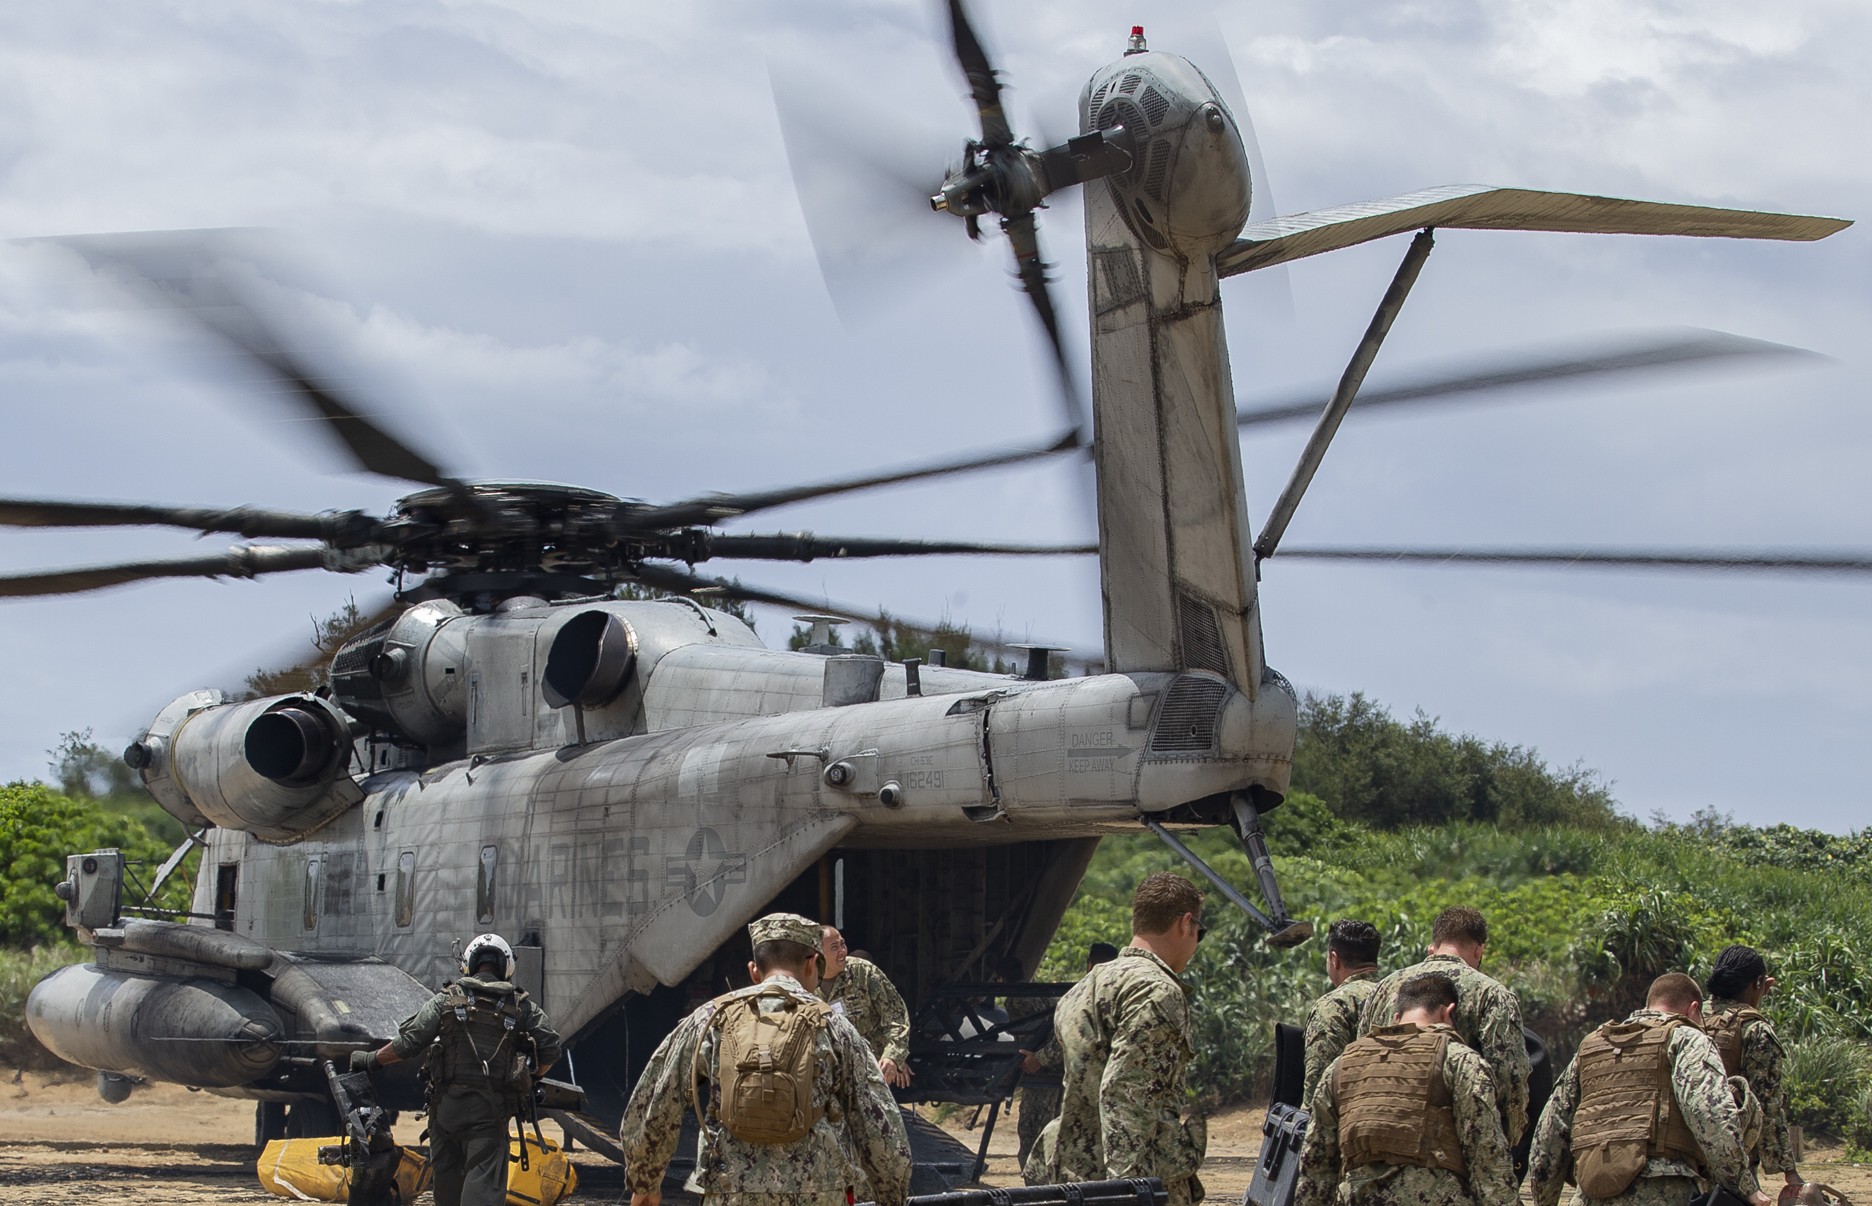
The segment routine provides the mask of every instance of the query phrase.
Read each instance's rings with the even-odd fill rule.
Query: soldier
[[[1437,915],[1425,960],[1384,977],[1361,1012],[1359,1030],[1361,1036],[1385,1024],[1395,1011],[1395,994],[1403,982],[1424,974],[1439,973],[1454,981],[1458,1001],[1452,1024],[1463,1041],[1488,1063],[1503,1126],[1511,1150],[1526,1130],[1531,1069],[1518,1000],[1513,992],[1478,969],[1488,938],[1487,921],[1477,909],[1455,905]]]
[[[1190,1206],[1205,1196],[1198,1174],[1206,1149],[1206,1122],[1199,1116],[1183,1117],[1185,1069],[1192,1053],[1188,989],[1177,976],[1188,966],[1206,929],[1200,919],[1204,895],[1187,880],[1173,873],[1155,873],[1140,883],[1133,900],[1133,941],[1116,960],[1093,968],[1060,1002],[1054,1015],[1064,1063],[1061,1116],[1046,1127],[1024,1172],[1029,1183],[1159,1177],[1167,1189],[1169,1206]]]
[[[889,1086],[906,1087],[910,1084],[909,1054],[910,1020],[905,1002],[880,967],[864,958],[849,954],[840,930],[830,925],[823,926],[824,975],[816,994],[846,1016],[870,1046],[882,1077]]]
[[[1705,1029],[1714,1041],[1727,1074],[1745,1079],[1762,1109],[1763,1123],[1759,1144],[1751,1146],[1750,1159],[1762,1173],[1784,1175],[1784,1196],[1792,1197],[1804,1183],[1797,1169],[1790,1136],[1782,1068],[1783,1050],[1773,1026],[1758,1008],[1775,983],[1760,953],[1746,945],[1731,945],[1720,953],[1708,979]]]
[[[707,1203],[723,1206],[843,1206],[859,1172],[867,1179],[878,1206],[904,1206],[911,1170],[909,1147],[898,1108],[884,1084],[871,1050],[846,1018],[813,995],[823,940],[820,925],[796,914],[776,913],[759,918],[748,927],[755,959],[747,967],[754,986],[720,996],[692,1012],[658,1047],[631,1095],[620,1130],[633,1206],[658,1206],[664,1174],[676,1146],[685,1108],[698,1099],[702,1081],[709,1087],[709,1103],[701,1115],[698,1176]]]
[[[1324,1070],[1317,1090],[1306,1100],[1310,1113],[1294,1206],[1390,1206],[1405,1203],[1444,1206],[1506,1206],[1517,1201],[1517,1187],[1486,1064],[1448,1024],[1457,1006],[1457,988],[1448,977],[1428,973],[1405,982],[1397,991],[1395,1022],[1351,1043]]]
[[[512,982],[516,962],[510,945],[491,932],[472,938],[461,954],[462,977],[436,995],[401,1025],[398,1037],[377,1051],[352,1052],[351,1070],[366,1071],[424,1053],[429,1092],[428,1119],[436,1206],[504,1206],[509,1158],[508,1123],[532,1091],[532,1081],[558,1061],[562,1042],[543,1010]]]
[[[1018,1122],[1018,1159],[1024,1168],[1045,1126],[1060,1114],[1061,1089],[1055,1085],[1032,1086],[1023,1084]],[[1064,1064],[1056,1031],[1051,1034],[1038,1051],[1022,1050],[1022,1072],[1026,1075],[1060,1071]],[[1010,1018],[1019,1018],[1043,1010],[1051,1012],[1059,1002],[1052,998],[1010,996],[1006,1001]],[[1084,965],[1085,973],[1118,957],[1118,947],[1103,941],[1089,944]]]
[[[1375,965],[1381,942],[1377,929],[1368,921],[1344,919],[1333,922],[1329,930],[1326,970],[1333,989],[1313,1002],[1304,1029],[1305,1054],[1302,1104],[1309,1102],[1327,1066],[1357,1037],[1362,1007],[1377,990]]]
[[[1702,993],[1693,979],[1681,973],[1666,973],[1651,983],[1646,1006],[1621,1022],[1606,1023],[1586,1039],[1560,1079],[1538,1122],[1527,1181],[1537,1206],[1557,1206],[1564,1182],[1577,1184],[1587,1202],[1640,1206],[1682,1206],[1698,1192],[1698,1178],[1744,1192],[1755,1206],[1770,1206],[1748,1169],[1742,1134],[1742,1115],[1714,1044],[1700,1029]]]

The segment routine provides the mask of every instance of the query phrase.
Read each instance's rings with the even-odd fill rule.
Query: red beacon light
[[[1141,24],[1132,26],[1125,53],[1129,55],[1147,52],[1147,47],[1144,34],[1144,28]]]

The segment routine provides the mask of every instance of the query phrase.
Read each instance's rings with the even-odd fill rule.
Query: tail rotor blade
[[[983,145],[992,149],[1013,144],[1014,138],[1000,97],[1001,89],[996,72],[980,42],[962,0],[949,0],[947,4],[954,52],[967,82],[970,94],[979,112]]]
[[[1083,443],[1084,418],[1075,376],[1071,368],[1047,276],[1048,265],[1043,261],[1038,240],[1037,225],[1033,212],[1006,219],[1002,224],[1016,261],[1018,278],[1034,309],[1051,350],[1058,381],[1062,416],[1075,444]]]

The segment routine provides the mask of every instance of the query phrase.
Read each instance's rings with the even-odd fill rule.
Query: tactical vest
[[[1347,1046],[1338,1061],[1333,1084],[1339,1119],[1339,1140],[1345,1167],[1379,1163],[1440,1169],[1463,1175],[1467,1167],[1456,1129],[1449,1088],[1442,1073],[1444,1052],[1455,1033],[1446,1027],[1424,1027],[1408,1024],[1381,1028]]]
[[[1719,1013],[1704,1023],[1705,1032],[1710,1036],[1721,1058],[1727,1076],[1740,1075],[1743,1049],[1743,1032],[1752,1021],[1765,1020],[1765,1015],[1750,1006],[1740,1006]]]
[[[716,1070],[708,1114],[741,1142],[760,1145],[790,1144],[805,1137],[825,1112],[815,1101],[818,1036],[834,1012],[831,1006],[814,998],[804,998],[779,985],[766,989],[744,990],[718,998],[708,1027],[713,1031]],[[692,1082],[698,1094],[703,1075],[699,1042]],[[762,1009],[763,1002],[778,1002],[778,1008]]]
[[[511,1105],[532,1091],[534,1047],[533,1036],[521,1025],[526,992],[510,987],[497,992],[456,982],[444,989],[443,1008],[437,1035],[426,1068],[432,1090],[463,1089],[492,1093]]]
[[[1624,1192],[1641,1174],[1649,1158],[1677,1159],[1701,1169],[1704,1157],[1684,1120],[1675,1096],[1668,1047],[1673,1032],[1688,1020],[1676,1016],[1666,1020],[1638,1020],[1608,1023],[1588,1037],[1578,1050],[1579,1100],[1573,1121],[1572,1147],[1577,1185],[1590,1198],[1610,1198]]]

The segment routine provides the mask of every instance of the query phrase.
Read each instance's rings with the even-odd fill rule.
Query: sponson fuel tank
[[[82,964],[59,969],[37,984],[27,998],[27,1022],[32,1032],[54,1055],[82,1067],[204,1088],[229,1088],[245,1084],[270,1072],[280,1058],[281,1020],[271,1006],[250,990],[208,979],[145,976]]]

